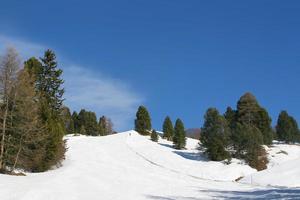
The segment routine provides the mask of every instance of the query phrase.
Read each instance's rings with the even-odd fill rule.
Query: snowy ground
[[[96,199],[111,200],[141,200],[145,199],[162,200],[232,199],[300,199],[300,189],[268,186],[271,182],[286,178],[285,183],[273,185],[300,186],[300,147],[279,145],[269,149],[271,161],[269,170],[259,173],[235,159],[229,166],[218,162],[209,162],[196,151],[198,141],[189,139],[187,143],[187,150],[181,151],[174,150],[169,142],[162,140],[157,144],[150,141],[148,137],[141,136],[131,131],[115,135],[104,137],[92,137],[80,136],[68,137],[68,151],[62,167],[45,173],[37,174],[29,174],[25,177],[16,177],[4,175],[0,175],[0,200],[92,200]],[[233,181],[241,176],[246,176],[240,184]],[[281,172],[280,169],[289,169],[290,174]],[[285,150],[288,155],[280,151]],[[254,180],[255,184],[249,184]]]

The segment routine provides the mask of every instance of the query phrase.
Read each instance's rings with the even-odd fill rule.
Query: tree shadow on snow
[[[159,145],[170,148],[174,149],[173,145],[167,144],[158,143]]]
[[[279,189],[274,188],[270,189],[261,190],[243,191],[232,191],[210,190],[199,190],[199,192],[203,194],[207,193],[207,197],[209,198],[216,199],[223,199],[228,200],[226,199],[239,200],[251,199],[266,200],[274,200],[287,199],[285,200],[292,199],[300,199],[300,188],[288,189],[289,188],[283,189]],[[148,199],[159,200],[195,200],[206,199],[204,198],[193,197],[175,196],[160,196],[148,195],[146,196]]]
[[[186,159],[198,161],[207,161],[209,160],[205,157],[199,152],[186,152],[178,151],[174,151],[172,152]]]
[[[201,190],[198,192],[205,192],[210,194],[212,198],[221,199],[231,199],[235,200],[252,199],[264,200],[265,199],[273,200],[280,199],[300,199],[300,188],[293,188],[287,189],[289,188],[272,188],[270,189],[264,189],[245,191],[224,191],[214,190],[216,191],[208,190]]]

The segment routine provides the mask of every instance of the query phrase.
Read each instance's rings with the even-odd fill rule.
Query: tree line
[[[0,65],[0,127],[1,131],[0,144],[0,173],[11,173],[17,168],[23,169],[27,171],[36,172],[46,171],[55,165],[59,165],[64,156],[66,150],[63,138],[65,133],[61,115],[61,110],[64,99],[63,100],[64,89],[62,85],[64,81],[61,79],[62,70],[57,67],[56,57],[53,51],[49,50],[45,51],[44,56],[38,59],[34,57],[31,58],[24,63],[22,63],[15,49],[9,47],[7,51],[1,58]]]
[[[30,172],[42,172],[48,170],[54,166],[60,166],[66,151],[64,135],[74,133],[80,133],[85,135],[98,136],[108,135],[114,133],[113,129],[113,125],[110,119],[103,115],[98,122],[95,113],[82,109],[79,113],[75,112],[71,115],[70,109],[63,104],[64,100],[63,96],[65,91],[63,87],[64,80],[61,78],[63,71],[58,66],[55,53],[51,50],[46,50],[42,58],[32,57],[22,63],[17,51],[13,48],[8,48],[6,52],[0,57],[0,173],[8,173],[13,174],[16,169],[20,169]]]
[[[79,134],[93,136],[104,136],[109,135],[115,133],[113,129],[113,124],[110,118],[109,118],[105,116],[100,117],[99,121],[97,121],[97,117],[95,112],[84,110],[86,109],[81,109],[79,113],[78,114],[75,110],[71,115],[70,109],[68,107],[64,107],[63,110],[64,121],[66,132],[70,134]]]
[[[271,145],[274,139],[286,143],[293,143],[300,142],[300,132],[296,120],[285,111],[282,111],[279,115],[276,127],[272,128],[272,121],[266,109],[260,105],[255,96],[250,93],[246,93],[238,100],[236,109],[228,107],[225,113],[221,114],[216,108],[209,108],[206,112],[204,118],[204,123],[201,129],[200,143],[203,150],[210,160],[217,161],[227,160],[229,162],[233,158],[243,159],[250,166],[259,170],[265,169],[268,162],[266,151],[263,145]],[[163,138],[173,142],[175,148],[180,149],[185,148],[185,131],[183,123],[180,119],[176,120],[175,126],[173,126],[172,121],[168,115],[163,122]],[[157,134],[155,130],[151,131],[151,121],[150,114],[144,106],[140,106],[136,115],[135,126],[135,130],[142,135],[151,135],[152,141],[157,141]]]
[[[182,149],[185,148],[186,143],[186,139],[185,130],[184,124],[181,119],[178,118],[175,123],[175,124],[174,128],[170,118],[166,117],[163,127],[163,138],[165,138],[171,141],[173,141],[174,148],[178,149]],[[157,142],[158,138],[157,132],[154,130],[152,130],[151,119],[150,115],[146,107],[144,106],[140,106],[136,114],[135,125],[135,130],[142,135],[150,135],[152,140]]]

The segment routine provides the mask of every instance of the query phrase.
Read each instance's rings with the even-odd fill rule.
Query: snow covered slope
[[[268,169],[263,171],[252,174],[244,178],[239,182],[248,183],[262,185],[285,186],[283,187],[300,187],[300,145],[292,145],[278,144],[270,148],[266,148],[269,155],[269,162]]]
[[[108,200],[141,200],[145,199],[162,200],[232,199],[259,198],[265,199],[294,198],[300,198],[300,193],[298,189],[285,189],[269,187],[255,186],[231,181],[242,174],[252,173],[253,169],[237,163],[228,166],[220,163],[209,162],[196,155],[197,140],[188,140],[188,149],[183,151],[177,151],[171,148],[168,142],[161,140],[159,144],[151,142],[148,137],[139,136],[134,130],[116,135],[104,137],[71,136],[67,138],[68,151],[62,167],[45,173],[35,174],[28,174],[24,177],[19,177],[0,175],[0,196],[1,200],[95,200],[99,199]],[[211,178],[220,181],[207,180]]]

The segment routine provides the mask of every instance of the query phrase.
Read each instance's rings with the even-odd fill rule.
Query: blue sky
[[[0,13],[0,48],[10,44],[16,46],[23,58],[30,56],[41,56],[43,49],[52,48],[57,54],[60,66],[65,72],[67,105],[74,109],[78,109],[82,107],[96,111],[99,115],[103,114],[111,116],[118,130],[132,129],[135,112],[139,104],[145,104],[151,113],[154,128],[161,129],[161,123],[167,114],[174,120],[179,116],[185,123],[186,127],[202,127],[204,113],[208,107],[216,107],[223,112],[227,106],[235,106],[239,96],[248,91],[253,92],[262,106],[266,107],[275,122],[280,111],[284,108],[299,121],[300,117],[300,11],[300,1],[261,0],[257,1],[240,1],[156,0],[138,0],[126,1],[122,0],[98,1],[63,1],[59,0],[45,1],[23,1],[12,0],[1,2]]]

